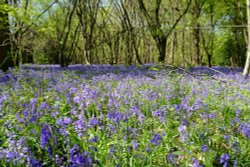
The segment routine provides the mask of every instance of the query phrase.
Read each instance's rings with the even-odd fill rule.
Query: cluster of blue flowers
[[[231,72],[218,66],[214,69],[227,73],[227,79],[213,71],[213,78],[182,74],[170,74],[165,70],[153,70],[150,65],[140,66],[85,66],[77,65],[62,69],[58,66],[44,66],[25,66],[23,70],[16,71],[14,70],[7,74],[0,72],[0,133],[0,163],[9,166],[65,166],[70,167],[93,166],[120,166],[124,165],[145,166],[149,165],[156,166],[191,166],[195,167],[208,166],[225,166],[250,165],[248,152],[250,143],[250,93],[250,81],[237,74],[237,69]],[[192,72],[199,73],[204,69],[209,74],[209,69],[203,67],[191,69]]]

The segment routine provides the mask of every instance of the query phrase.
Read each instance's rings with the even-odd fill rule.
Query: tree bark
[[[157,43],[157,48],[159,52],[158,62],[164,62],[165,61],[166,51],[167,38],[165,37],[163,37],[159,39]]]
[[[200,48],[200,25],[199,20],[202,9],[206,0],[194,0],[193,3],[194,1],[193,11],[191,13],[193,16],[193,24],[195,28],[194,28],[192,33],[194,42],[194,48],[193,61],[193,65],[201,65],[201,61]]]
[[[243,75],[247,77],[249,73],[250,67],[250,0],[246,0],[247,8],[247,18],[248,22],[247,20],[248,25],[247,23],[248,38],[247,52],[247,56],[244,69],[243,74]]]
[[[200,27],[199,23],[197,23],[195,29],[193,30],[194,46],[193,65],[199,65],[201,64],[200,59]]]
[[[175,62],[175,56],[176,52],[177,48],[176,50],[177,44],[177,32],[174,32],[173,35],[172,43],[171,48],[171,57],[170,64],[174,64]]]

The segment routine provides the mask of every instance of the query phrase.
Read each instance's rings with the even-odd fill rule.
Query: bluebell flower
[[[160,134],[154,134],[154,136],[150,141],[151,143],[157,145],[158,146],[159,145],[161,140],[162,140],[162,138]]]
[[[102,104],[98,103],[97,106],[97,108],[100,112],[102,109]]]
[[[235,141],[232,146],[232,150],[236,153],[239,151],[237,142]]]
[[[48,109],[49,107],[47,103],[46,102],[42,102],[39,107],[40,111],[42,109]]]
[[[75,103],[80,104],[80,103],[82,100],[80,96],[79,95],[75,97],[74,96],[73,100]]]
[[[138,146],[139,148],[139,143],[138,142],[134,140],[132,143],[133,145],[133,149],[136,150],[137,150]]]
[[[240,127],[241,132],[247,136],[249,139],[250,137],[250,123],[244,123],[246,124],[241,124]]]
[[[140,114],[141,113],[139,109],[137,104],[134,104],[134,105],[130,107],[130,110],[136,114]]]
[[[125,115],[124,114],[119,112],[114,112],[112,111],[107,114],[107,118],[115,122],[115,123],[119,123],[120,121],[124,120]]]
[[[234,166],[232,167],[237,167],[237,162],[238,161],[234,160]]]
[[[78,153],[80,149],[78,145],[76,144],[70,149],[69,150],[70,155],[78,154]]]
[[[224,138],[227,142],[229,139],[229,135],[227,133],[225,136],[224,134]]]
[[[21,114],[25,117],[28,117],[30,113],[29,113],[28,109],[24,109],[23,113]]]
[[[213,113],[208,114],[208,116],[210,119],[214,119],[216,117],[216,113],[213,112]]]
[[[111,153],[115,153],[115,148],[113,147],[111,147],[109,151]]]
[[[240,115],[241,113],[241,111],[237,109],[235,110],[236,116],[237,119]]]
[[[38,118],[34,115],[33,114],[29,121],[31,123],[35,123],[37,119]]]
[[[64,121],[63,122],[63,118],[60,117],[57,121],[57,125],[63,125]]]
[[[187,129],[186,131],[187,127],[185,125],[181,125],[178,127],[178,131],[180,132],[180,137],[182,142],[185,142],[187,139]]]
[[[42,167],[42,163],[39,161],[33,158],[32,157],[29,161],[29,162],[32,167]]]
[[[18,154],[17,152],[12,151],[8,151],[6,154],[6,158],[7,162],[11,162],[10,161],[17,158]]]
[[[147,151],[145,152],[149,152],[150,151],[150,147],[148,145],[145,150]]]
[[[92,127],[98,125],[96,126],[100,125],[99,122],[99,120],[93,117],[94,118],[90,118],[89,121],[89,126]]]
[[[88,141],[92,142],[97,142],[98,140],[98,136],[95,136]]]
[[[48,149],[48,153],[51,158],[53,155],[53,153],[52,146],[49,146]]]
[[[194,158],[192,160],[193,162],[192,167],[202,167],[202,165],[200,165],[198,160]]]
[[[204,145],[203,143],[202,147],[202,151],[203,153],[208,151],[209,150],[207,146],[208,145]]]
[[[155,117],[159,118],[161,121],[162,122],[164,123],[165,121],[165,115],[163,111],[163,109],[159,109],[157,110],[152,112],[152,115]]]
[[[42,148],[45,148],[46,144],[48,143],[51,138],[52,134],[51,133],[51,127],[48,125],[44,125],[42,128],[41,132],[40,133],[40,144]]]
[[[73,121],[69,118],[65,117],[63,122],[65,126],[66,125],[67,125],[71,123]]]
[[[78,120],[73,123],[75,128],[78,132],[81,131],[83,131],[87,128],[85,124],[84,125],[84,121],[80,120]]]
[[[92,165],[92,158],[85,155],[85,154],[81,154],[76,157],[74,162],[78,165],[85,166],[90,166],[91,163]]]
[[[88,156],[88,152],[86,152],[82,153],[78,145],[76,144],[69,150],[70,158],[70,163],[77,166],[84,166],[88,167],[92,165],[93,161],[92,157]]]
[[[228,163],[229,158],[230,158],[228,154],[224,153],[223,153],[220,158],[220,163],[224,164],[227,163]]]
[[[174,154],[168,154],[167,157],[167,161],[170,165],[170,163],[175,164],[176,163],[175,156]]]

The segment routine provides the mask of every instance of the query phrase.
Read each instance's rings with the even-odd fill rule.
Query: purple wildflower
[[[208,149],[207,145],[204,145],[203,143],[202,147],[202,151],[203,153],[208,151]]]
[[[232,149],[236,154],[239,150],[238,145],[236,141],[235,141],[232,146]]]
[[[158,118],[162,121],[160,122],[165,122],[165,116],[163,112],[163,109],[158,109],[160,110],[153,111],[152,114],[153,116]]]
[[[98,136],[95,136],[88,141],[90,142],[97,142],[98,140]]]
[[[154,134],[154,136],[150,141],[151,143],[157,145],[157,146],[161,143],[159,143],[162,139],[161,135],[159,134]]]
[[[51,138],[52,134],[51,133],[51,127],[48,125],[44,125],[41,131],[40,136],[40,144],[42,148],[45,148],[46,144],[48,143]]]
[[[51,158],[53,155],[53,151],[51,146],[49,146],[48,149],[48,153]]]
[[[65,117],[64,120],[64,125],[67,125],[71,123],[72,122],[70,118]]]
[[[240,131],[244,134],[249,138],[250,138],[250,123],[244,123],[246,124],[241,124],[240,127]]]
[[[115,112],[110,112],[107,114],[107,118],[114,121],[115,123],[119,123],[120,121],[124,120],[124,114],[123,113]]]
[[[93,117],[94,118],[90,118],[89,121],[89,126],[92,127],[96,125],[99,125],[99,120]]]
[[[187,129],[186,131],[187,127],[185,125],[181,125],[178,127],[178,131],[180,132],[181,141],[184,142],[186,141],[187,137]]]
[[[137,141],[133,141],[132,143],[133,145],[133,149],[136,150],[137,150],[138,146],[139,148],[139,143]]]
[[[81,165],[86,166],[91,166],[91,165],[93,161],[91,157],[88,157],[86,153],[84,154],[82,154],[76,157],[76,159],[75,163],[78,165],[83,166]]]
[[[235,111],[237,119],[240,115],[241,113],[241,111],[237,109]]]
[[[202,167],[202,165],[200,165],[198,160],[194,158],[192,160],[193,162],[192,167]]]
[[[210,119],[214,119],[216,117],[216,113],[213,112],[213,113],[208,114],[208,116]]]
[[[109,151],[111,153],[115,153],[115,148],[113,147],[111,147]]]
[[[102,109],[102,104],[98,103],[97,106],[97,108],[100,112]]]
[[[229,135],[227,133],[225,136],[224,134],[224,138],[227,142],[229,139]]]
[[[147,151],[145,152],[149,152],[150,151],[150,147],[148,145],[145,150]]]
[[[234,160],[234,166],[232,167],[237,167],[237,162],[238,161]]]
[[[44,109],[48,109],[49,107],[47,103],[46,102],[42,102],[39,107],[40,110]]]
[[[63,125],[63,121],[64,122],[62,118],[59,118],[57,121],[57,125]]]
[[[80,104],[80,103],[82,100],[80,96],[77,96],[73,98],[73,101],[78,104]]]
[[[29,162],[32,167],[42,167],[42,163],[39,161],[33,158],[31,158]]]
[[[140,114],[141,113],[139,109],[137,104],[134,104],[134,105],[130,107],[130,110],[136,114]]]
[[[230,158],[228,154],[224,153],[223,153],[220,158],[220,163],[225,164],[223,165],[228,164],[228,162],[229,158]]]
[[[169,164],[171,163],[175,164],[176,163],[175,159],[175,155],[174,154],[171,154],[167,155],[167,160]]]
[[[91,166],[91,165],[93,162],[92,158],[88,156],[88,153],[87,152],[83,153],[81,151],[78,145],[76,143],[69,151],[70,157],[70,161],[73,166],[75,165],[78,166],[87,166],[85,167]]]
[[[11,162],[10,161],[17,158],[18,154],[18,153],[13,151],[9,151],[8,153],[7,151],[6,158],[7,162]]]

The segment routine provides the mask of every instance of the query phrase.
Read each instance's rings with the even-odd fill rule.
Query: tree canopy
[[[88,0],[84,1],[78,0],[54,0],[36,1],[24,0],[20,1],[14,0],[1,0],[0,7],[0,69],[7,70],[9,66],[19,66],[24,63],[57,64],[64,66],[71,64],[136,64],[155,63],[159,62],[183,66],[193,66],[202,65],[213,66],[215,65],[244,67],[245,63],[248,38],[247,37],[247,23],[246,0],[170,0],[166,1],[158,0]]]

